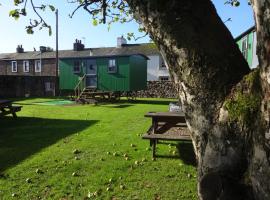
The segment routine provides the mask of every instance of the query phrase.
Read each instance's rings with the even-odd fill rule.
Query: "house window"
[[[243,37],[242,44],[242,53],[245,59],[247,59],[248,55],[248,38],[247,35],[244,39]]]
[[[74,64],[73,69],[73,73],[80,73],[81,72],[80,61],[75,61]]]
[[[12,61],[12,67],[11,65],[12,69],[11,68],[12,72],[17,72],[17,61]]]
[[[54,89],[54,83],[50,82],[45,82],[45,91],[48,92],[55,90]]]
[[[117,71],[116,59],[109,59],[108,66],[108,73],[116,73]]]
[[[163,69],[167,69],[164,61],[162,59],[160,69],[165,70]]]
[[[41,72],[41,60],[35,60],[35,72]]]
[[[29,65],[29,61],[23,61],[23,71],[25,72],[29,72],[30,70]]]
[[[161,81],[168,81],[169,79],[169,77],[167,76],[160,76],[159,79]]]

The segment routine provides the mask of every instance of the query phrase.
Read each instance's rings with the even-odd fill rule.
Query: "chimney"
[[[42,53],[46,52],[46,48],[47,49],[45,46],[40,46],[40,52]]]
[[[74,44],[73,42],[73,50],[76,51],[80,51],[84,50],[84,44],[81,43],[81,40],[76,39],[75,42]]]
[[[127,40],[122,36],[121,37],[117,37],[117,47],[121,47],[126,44],[127,44]]]
[[[23,53],[24,51],[23,47],[21,46],[23,45],[18,45],[16,49],[16,52],[19,53]]]

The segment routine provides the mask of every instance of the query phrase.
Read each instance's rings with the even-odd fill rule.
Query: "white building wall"
[[[252,61],[251,68],[255,68],[259,65],[258,58],[257,54],[256,53],[257,41],[256,32],[253,32],[253,47],[252,52],[253,50],[252,55],[253,53],[252,57]]]
[[[161,67],[162,63],[162,59],[160,55],[147,55],[149,59],[147,62],[147,81],[155,81],[159,80],[159,77],[170,77],[169,74],[168,70],[167,68],[163,68]]]

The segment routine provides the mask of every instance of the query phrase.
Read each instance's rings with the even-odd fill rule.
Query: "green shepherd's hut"
[[[60,84],[59,87],[61,91],[77,91],[76,97],[85,90],[90,88],[95,91],[104,92],[132,92],[146,89],[147,79],[147,62],[148,58],[144,55],[130,52],[125,48],[112,47],[110,48],[98,48],[84,49],[84,45],[79,42],[81,41],[75,41],[73,50],[61,51],[59,66],[59,79]]]

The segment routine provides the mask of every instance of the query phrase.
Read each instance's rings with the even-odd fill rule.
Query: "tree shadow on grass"
[[[179,154],[180,159],[186,164],[188,165],[197,166],[196,158],[193,147],[192,142],[186,142],[182,141],[184,142],[179,142],[176,146],[177,149]]]
[[[55,143],[61,139],[73,134],[77,133],[98,122],[97,120],[74,120],[52,119],[39,118],[25,117],[19,117],[15,120],[10,117],[4,117],[0,119],[0,172],[4,171],[8,168],[14,166],[28,157],[38,152],[42,149],[51,145]]]
[[[170,144],[171,146],[175,146],[178,152],[178,155],[156,155],[156,157],[161,158],[178,159],[182,160],[184,163],[184,164],[188,165],[197,166],[196,157],[194,152],[192,143],[187,141],[183,141],[176,143],[178,144],[167,142],[166,142],[163,141],[158,143],[163,144]]]
[[[109,108],[127,108],[133,106],[132,104],[113,104],[109,103],[111,104],[103,104],[99,105],[99,104],[96,106],[101,106]]]
[[[177,102],[177,100],[173,99],[166,99],[162,100],[156,99],[142,99],[130,100],[121,99],[121,100],[117,102],[119,103],[125,103],[140,104],[147,104],[162,105],[169,105],[169,103],[173,102]]]

